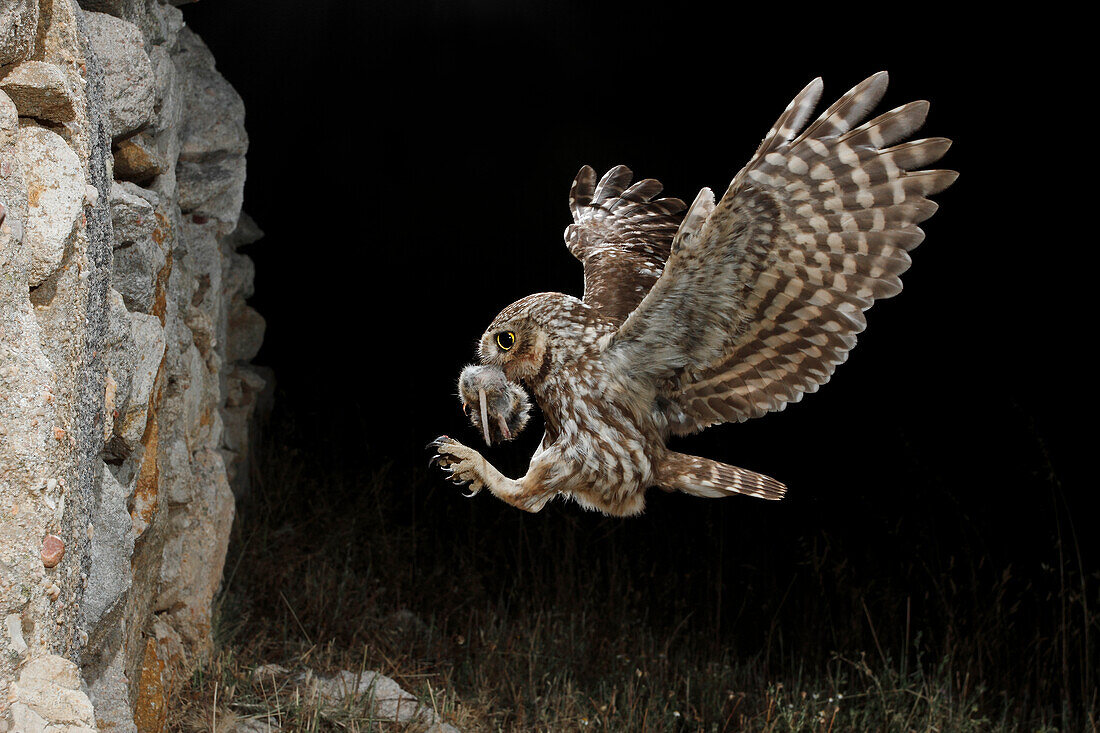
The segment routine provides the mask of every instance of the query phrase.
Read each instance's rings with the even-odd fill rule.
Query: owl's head
[[[548,357],[548,334],[537,315],[529,309],[518,307],[525,301],[519,301],[503,311],[496,317],[482,336],[479,343],[479,356],[483,364],[499,366],[510,381],[517,382],[524,380],[529,381],[537,376]]]

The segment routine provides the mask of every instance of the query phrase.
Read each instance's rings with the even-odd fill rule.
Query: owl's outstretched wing
[[[918,225],[938,208],[925,197],[943,190],[958,177],[952,170],[914,170],[941,158],[951,141],[935,137],[894,145],[923,124],[929,104],[914,101],[856,127],[884,94],[889,77],[883,71],[857,85],[802,131],[823,90],[818,78],[795,97],[715,207],[706,189],[687,212],[662,276],[620,328],[605,351],[605,357],[628,368],[637,388],[645,381],[661,393],[673,433],[686,434],[720,422],[742,421],[782,407],[824,384],[845,359],[866,323],[863,313],[876,299],[893,296],[901,290],[899,276],[911,265],[908,253],[925,237]]]
[[[663,186],[655,179],[646,179],[631,185],[632,171],[625,166],[619,165],[609,170],[597,183],[595,171],[587,165],[581,168],[570,189],[569,203],[575,222],[566,228],[565,238],[568,248],[584,267],[584,302],[596,308],[602,316],[619,325],[634,309],[661,275],[674,236],[680,224],[685,204],[676,198],[652,198],[661,192]]]

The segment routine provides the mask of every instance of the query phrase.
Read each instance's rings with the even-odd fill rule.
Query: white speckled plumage
[[[545,417],[546,433],[525,477],[505,479],[476,452],[446,437],[433,442],[438,460],[455,478],[533,512],[560,493],[587,507],[620,516],[641,512],[649,486],[711,497],[745,494],[770,499],[782,498],[786,487],[774,479],[743,469],[668,450],[664,443],[671,434],[690,434],[713,424],[746,420],[783,407],[822,386],[848,354],[866,323],[863,313],[877,299],[898,294],[911,251],[925,236],[918,225],[937,209],[926,197],[943,190],[958,177],[952,170],[915,170],[940,158],[951,143],[941,137],[899,143],[923,123],[929,104],[916,101],[859,124],[884,94],[888,77],[883,71],[861,82],[807,126],[823,87],[817,78],[796,96],[718,202],[705,188],[688,208],[678,199],[654,199],[662,185],[650,178],[631,185],[632,173],[624,165],[613,168],[598,181],[590,167],[581,168],[568,197],[575,222],[566,229],[566,246],[584,264],[584,299],[549,292],[526,297],[502,310],[482,337],[479,352],[483,364],[499,367],[508,380],[527,384]],[[499,335],[511,333],[515,346],[501,348]]]

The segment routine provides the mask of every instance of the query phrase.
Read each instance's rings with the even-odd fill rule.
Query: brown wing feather
[[[593,306],[606,318],[620,324],[643,298],[661,274],[685,207],[681,200],[673,198],[653,199],[663,188],[655,179],[646,179],[631,185],[632,173],[628,167],[620,165],[609,170],[597,184],[594,169],[585,165],[579,172],[570,191],[570,207],[575,221],[565,231],[566,245],[584,266],[584,302]]]
[[[673,433],[686,434],[720,422],[741,421],[778,409],[823,385],[845,358],[866,324],[863,312],[877,300],[901,291],[899,276],[910,264],[908,252],[924,238],[917,224],[933,214],[937,206],[925,197],[949,186],[958,175],[951,171],[915,171],[941,157],[951,143],[939,137],[892,146],[923,123],[928,104],[917,101],[855,127],[886,91],[887,75],[880,72],[859,84],[800,133],[822,92],[819,78],[798,93],[716,205],[704,189],[683,222],[661,276],[607,344],[602,357],[623,380],[623,392],[637,396],[639,410],[655,398]]]
[[[716,364],[684,370],[671,396],[670,427],[682,435],[722,422],[746,420],[783,407],[822,386],[848,354],[866,323],[863,313],[876,299],[893,296],[902,290],[899,276],[911,265],[908,253],[924,239],[918,224],[933,214],[938,206],[924,197],[945,190],[958,176],[951,170],[913,170],[940,159],[951,143],[941,138],[912,141],[889,148],[924,123],[928,102],[913,102],[855,127],[886,91],[887,75],[882,71],[855,87],[795,138],[808,113],[804,102],[820,95],[820,79],[800,94],[769,133],[749,164],[737,175],[723,199],[767,196],[776,206],[771,251],[747,258],[745,293],[727,352]]]

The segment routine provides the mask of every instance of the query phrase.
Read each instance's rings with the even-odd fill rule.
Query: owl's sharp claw
[[[441,435],[426,445],[425,449],[429,450],[434,449],[438,449],[442,445],[451,440],[447,435]]]
[[[472,485],[470,493],[463,495],[470,497],[476,495],[484,486],[482,478],[476,470],[471,470],[468,457],[463,457],[469,450],[457,442],[444,435],[429,443],[427,448],[436,450],[436,454],[429,459],[429,467],[439,467],[446,479],[458,486]]]

